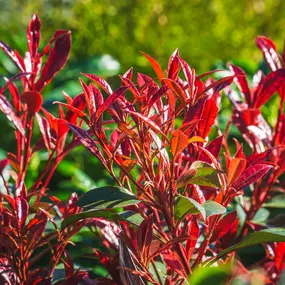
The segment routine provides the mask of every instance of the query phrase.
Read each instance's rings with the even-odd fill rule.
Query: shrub
[[[285,118],[283,112],[285,93],[284,85],[285,71],[282,57],[277,54],[274,44],[267,38],[260,36],[257,41],[271,70],[267,76],[258,73],[250,89],[245,73],[239,67],[229,64],[230,75],[219,80],[203,79],[218,71],[211,71],[198,76],[180,56],[177,49],[170,58],[166,73],[153,58],[145,54],[156,74],[157,79],[138,72],[136,81],[131,68],[121,77],[121,86],[113,92],[107,81],[92,74],[82,74],[92,81],[88,85],[80,78],[83,92],[72,99],[65,93],[67,103],[55,102],[59,108],[58,119],[42,107],[42,90],[65,64],[71,47],[70,32],[58,31],[43,51],[39,53],[40,23],[38,17],[34,16],[28,28],[28,51],[24,60],[20,55],[1,42],[1,46],[19,68],[20,73],[9,80],[1,90],[9,89],[13,105],[1,94],[1,110],[14,125],[17,148],[14,154],[8,153],[0,168],[6,191],[1,194],[1,276],[3,284],[68,284],[144,284],[204,284],[213,278],[220,284],[229,284],[232,279],[241,274],[249,281],[255,276],[250,269],[258,267],[265,284],[276,284],[284,268],[285,248],[285,230],[275,226],[279,216],[268,220],[268,212],[263,206],[284,207],[284,192],[282,178],[284,170]],[[58,165],[65,155],[81,142],[102,164],[118,185],[93,189],[78,198],[73,193],[66,203],[48,194],[48,184]],[[94,248],[91,257],[99,259],[108,272],[107,276],[93,280],[84,268],[76,270],[73,261],[66,248],[72,236],[85,226],[94,231],[103,243],[104,249]],[[46,148],[49,157],[43,173],[28,190],[25,185],[25,175],[33,153]],[[262,116],[261,107],[277,92],[280,96],[279,116],[273,129]],[[257,244],[264,244],[265,255],[249,267],[238,257],[237,250]],[[224,131],[219,128],[218,115],[222,89],[233,104],[233,114]],[[235,140],[236,147],[234,154],[228,144],[228,137],[232,123],[237,126],[250,150],[250,154],[245,154],[242,143]],[[55,267],[62,262],[65,268],[65,280],[53,280]],[[42,135],[32,147],[32,140],[35,119]],[[9,162],[13,168],[10,180],[5,180],[3,170]],[[36,266],[36,262],[44,255],[51,256],[45,267]],[[13,82],[19,78],[22,84],[21,93]],[[49,57],[41,70],[41,60],[47,53]],[[56,229],[51,232],[46,227],[48,220]]]

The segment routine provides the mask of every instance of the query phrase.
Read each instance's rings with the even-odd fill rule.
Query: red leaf
[[[5,167],[9,164],[9,160],[7,158],[0,161],[0,173],[1,175]]]
[[[251,103],[251,94],[247,81],[245,72],[240,68],[232,64],[229,64],[229,67],[232,72],[236,75],[236,78],[234,80],[236,83],[238,87],[243,94],[245,98],[248,105],[252,104]]]
[[[168,87],[181,102],[183,104],[185,104],[187,98],[185,93],[181,87],[174,81],[170,79],[163,79],[162,82],[166,84]]]
[[[273,41],[268,38],[267,38],[264,36],[258,36],[256,39],[256,43],[257,45],[261,50],[263,54],[265,62],[266,62],[269,68],[273,71],[275,71],[281,68],[282,66],[279,59],[279,55],[277,51],[276,52],[276,47]]]
[[[187,239],[186,242],[185,248],[186,250],[188,262],[191,258],[193,253],[197,242],[199,237],[200,229],[199,231],[199,226],[197,220],[194,219],[190,221],[188,225],[188,235],[191,236],[191,239]]]
[[[28,209],[29,207],[27,202],[26,199],[25,199],[21,197],[16,197],[15,202],[16,202],[17,220],[20,230],[25,224],[26,220],[28,216]]]
[[[65,277],[68,279],[72,277],[74,273],[74,264],[72,259],[66,250],[65,249],[64,253],[66,260],[66,262],[64,262],[65,273]]]
[[[193,82],[194,84],[193,79],[194,79],[193,76],[192,71],[190,67],[187,63],[186,61],[185,61],[181,58],[179,58],[180,64],[181,62],[182,69],[188,83],[188,85],[191,89]]]
[[[155,72],[158,77],[158,78],[160,81],[165,77],[164,73],[161,68],[158,62],[154,59],[148,55],[142,52],[141,52],[148,60],[151,64]]]
[[[53,104],[58,104],[65,107],[70,110],[70,111],[74,113],[80,118],[86,122],[88,123],[89,120],[88,119],[85,114],[81,110],[76,108],[71,105],[57,101],[54,101]]]
[[[83,80],[79,79],[84,92],[85,97],[85,101],[87,102],[88,111],[91,119],[93,115],[94,115],[96,111],[96,107],[95,98],[92,88],[91,89],[87,86]]]
[[[245,187],[255,182],[260,178],[266,174],[272,167],[272,166],[264,164],[254,164],[256,165],[249,166],[241,175],[237,181],[233,183],[232,187],[236,189],[237,190],[243,189]]]
[[[169,86],[163,85],[150,99],[148,104],[149,108],[153,106],[156,102],[158,100],[164,95],[169,88],[167,87]]]
[[[162,135],[167,139],[167,137],[162,131],[158,125],[149,118],[145,116],[140,113],[131,111],[127,109],[125,111],[135,116],[141,120],[148,125],[148,126]]]
[[[39,92],[33,91],[26,91],[28,92],[24,92],[21,97],[21,101],[26,104],[27,104],[28,112],[30,116],[34,116],[40,109],[43,102],[42,96]]]
[[[246,160],[241,158],[234,158],[232,159],[231,159],[228,172],[228,185],[230,185],[236,181],[240,176],[244,170],[246,166]]]
[[[205,102],[204,106],[203,111],[201,118],[202,119],[199,123],[198,128],[198,133],[202,138],[206,138],[210,132],[213,125],[218,114],[218,108],[214,100],[213,99],[209,99]]]
[[[182,131],[178,130],[177,130],[172,133],[171,146],[171,153],[172,153],[174,157],[181,153],[188,145],[188,138]]]
[[[32,60],[35,58],[38,53],[38,50],[40,38],[40,27],[41,27],[39,18],[38,18],[37,14],[34,14],[33,17],[30,22],[27,33],[28,43],[28,47],[30,55]]]
[[[118,88],[113,94],[108,97],[105,101],[98,109],[96,113],[95,118],[96,120],[101,116],[103,112],[107,110],[110,106],[112,104],[121,96],[123,96],[129,87],[128,86],[125,86]]]
[[[123,78],[125,77],[120,76],[121,79],[123,84],[121,85],[124,86],[129,86],[129,89],[131,93],[132,93],[138,101],[141,96],[138,90],[132,81],[131,81],[127,78]]]
[[[129,70],[124,73],[123,78],[127,78],[125,79],[131,80],[133,75],[133,68],[131,68],[133,67],[129,68]]]
[[[41,238],[44,231],[46,227],[47,221],[47,216],[40,211],[39,211],[34,218],[30,220],[26,228],[27,232],[27,239],[30,250],[31,249],[36,246],[36,245]]]
[[[275,71],[266,76],[259,86],[259,87],[254,94],[255,101],[253,105],[257,108],[259,108],[266,103],[275,92],[276,92],[284,85],[285,81],[285,70],[284,68]]]
[[[2,41],[0,39],[0,48],[2,48],[5,53],[10,57],[15,64],[21,71],[21,72],[25,72],[25,67],[23,59],[14,51],[6,44]]]
[[[25,131],[21,121],[19,117],[15,114],[8,100],[2,95],[0,95],[0,109],[6,116],[14,125],[19,132],[24,136],[25,135]]]
[[[216,81],[205,88],[205,89],[198,93],[197,98],[198,98],[202,95],[208,91],[212,89],[214,89],[214,92],[217,92],[221,90],[232,83],[235,76],[229,76],[224,78],[223,78]]]
[[[168,74],[167,76],[169,79],[176,80],[177,77],[179,72],[179,58],[178,49],[176,49],[171,56],[169,60],[168,67]]]
[[[18,89],[14,83],[10,83],[8,86],[12,99],[13,103],[17,113],[19,113],[21,111],[20,96]],[[8,82],[8,78],[7,80],[5,79],[6,82]]]
[[[257,126],[259,122],[258,121],[258,117],[261,113],[260,109],[246,109],[241,111],[240,110],[240,115],[246,126],[254,125]]]
[[[207,150],[217,159],[220,152],[222,146],[223,136],[221,136],[217,138],[209,143],[205,148]],[[202,151],[199,155],[198,161],[199,160],[204,161],[210,163],[211,163],[211,161],[209,157],[203,152]]]
[[[70,31],[65,31],[61,36],[56,38],[55,41],[54,45],[52,49],[49,54],[47,61],[43,68],[41,75],[35,86],[35,90],[41,91],[52,79],[64,66],[66,63],[69,56],[70,51],[71,47],[71,35]]]
[[[211,237],[211,242],[221,239],[231,228],[237,219],[237,214],[236,210],[225,215],[219,222],[215,228],[215,229]]]
[[[153,220],[153,215],[152,214],[148,216],[140,225],[137,233],[138,245],[142,259],[142,260],[146,261],[149,255],[150,245],[152,241]]]
[[[85,108],[86,107],[85,96],[83,93],[80,94],[74,97],[72,102],[71,106],[79,110],[83,111]],[[78,117],[76,113],[70,110],[69,110],[66,115],[66,117],[65,117],[67,121],[73,124],[75,123]]]
[[[97,76],[92,74],[88,74],[82,73],[82,74],[90,79],[99,85],[107,94],[111,95],[113,92],[109,84],[103,79]]]
[[[42,117],[38,114],[36,114],[36,116],[43,139],[46,147],[49,152],[55,146],[52,143],[52,139],[50,131],[50,127],[48,121],[44,118]]]

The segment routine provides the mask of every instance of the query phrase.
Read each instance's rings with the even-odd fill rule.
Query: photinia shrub
[[[177,50],[171,55],[166,72],[151,56],[143,54],[154,69],[155,78],[138,72],[135,76],[132,67],[121,78],[121,86],[114,91],[105,80],[93,74],[83,74],[86,80],[80,79],[82,93],[72,98],[65,94],[66,103],[56,101],[59,112],[57,117],[44,109],[42,93],[45,87],[64,66],[68,58],[71,45],[70,31],[57,31],[48,44],[39,53],[40,22],[36,14],[32,19],[28,28],[28,50],[24,58],[0,41],[1,47],[19,69],[19,74],[7,80],[0,93],[0,109],[14,126],[17,146],[15,153],[8,153],[6,159],[0,162],[0,172],[5,188],[0,195],[0,277],[3,284],[145,284],[208,284],[207,279],[219,278],[219,284],[228,284],[240,275],[248,282],[254,282],[254,269],[259,268],[259,276],[264,284],[277,284],[284,268],[285,254],[285,232],[281,214],[268,219],[268,208],[284,208],[285,130],[284,100],[285,96],[285,58],[279,55],[272,41],[262,36],[257,38],[257,42],[271,71],[266,75],[258,72],[251,87],[243,70],[229,63],[229,76],[216,80],[210,78],[217,70],[198,75],[180,56]],[[48,194],[48,185],[60,161],[79,144],[83,144],[89,152],[99,160],[114,180],[117,185],[92,189],[78,198],[74,192],[66,202]],[[84,227],[95,231],[105,249],[94,248],[87,257],[99,260],[109,273],[95,280],[82,265],[77,271],[67,248],[71,237],[80,231]],[[33,154],[44,149],[48,152],[48,159],[43,172],[29,189],[25,184],[26,173]],[[280,95],[279,111],[275,126],[270,126],[262,115],[262,107],[276,93]],[[262,243],[265,255],[249,267],[239,254],[239,250]],[[233,113],[225,128],[221,129],[219,121],[222,91],[226,94],[233,106]],[[229,136],[232,123],[242,133],[233,150]],[[58,264],[63,264],[65,271],[65,280],[56,280],[53,275]],[[37,266],[37,261],[48,252],[50,257],[45,266]],[[8,163],[12,167],[10,180],[4,177],[3,172]],[[41,138],[34,138],[35,123],[41,131]],[[47,228],[48,222],[54,226],[53,232]],[[251,151],[243,151],[245,143]],[[17,87],[15,81],[21,81],[21,87]]]

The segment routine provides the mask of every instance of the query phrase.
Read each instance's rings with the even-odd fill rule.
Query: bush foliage
[[[53,101],[58,107],[57,115],[50,113],[44,106],[44,90],[66,63],[71,49],[71,31],[58,30],[44,47],[40,48],[40,20],[35,14],[29,24],[27,35],[28,49],[24,56],[1,41],[0,46],[18,69],[18,73],[6,81],[0,92],[0,109],[14,128],[16,147],[0,163],[2,185],[0,197],[0,279],[3,284],[207,284],[214,278],[220,285],[235,282],[255,282],[259,280],[265,284],[277,284],[284,268],[285,252],[285,232],[282,212],[284,208],[285,134],[285,117],[284,113],[285,83],[284,55],[279,55],[273,42],[264,36],[257,37],[256,42],[270,70],[269,74],[257,73],[251,85],[247,80],[245,72],[235,64],[229,64],[227,76],[215,80],[210,76],[220,71],[214,70],[198,75],[180,55],[177,49],[171,54],[166,72],[155,59],[143,53],[155,72],[154,77],[128,69],[120,78],[121,86],[114,91],[106,81],[94,74],[84,73],[80,81],[82,91],[73,98],[64,92],[65,102]],[[49,186],[57,168],[67,154],[82,144],[109,174],[115,185],[94,188],[79,197],[71,188],[66,201],[54,195]],[[36,153],[45,153],[47,157],[43,170],[28,186],[26,176]],[[263,116],[262,109],[276,92],[278,96],[278,115],[273,128]],[[226,96],[232,104],[232,114],[225,128],[221,129],[219,122],[222,95]],[[263,252],[249,265],[241,249],[261,245]],[[229,147],[229,133],[233,126],[242,134],[243,142],[235,140],[235,150]],[[81,250],[82,232],[88,232],[88,249]],[[93,260],[96,267],[92,269],[83,259]],[[79,257],[73,254],[73,248],[79,247]]]

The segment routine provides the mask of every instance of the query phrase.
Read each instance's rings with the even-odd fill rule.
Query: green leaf
[[[89,191],[82,196],[80,198],[76,204],[79,206],[84,208],[84,210],[95,210],[110,208],[114,208],[123,207],[135,204],[140,202],[134,194],[123,188],[110,186],[105,187],[96,188]]]
[[[260,208],[256,213],[253,218],[253,221],[259,223],[265,222],[269,217],[270,215],[270,211],[264,208]]]
[[[118,221],[120,218],[117,212],[116,212],[109,210],[89,210],[91,211],[87,211],[83,212],[73,215],[68,216],[61,224],[61,229],[63,229],[72,224],[80,220],[86,219],[89,218],[100,218],[111,219],[115,221]]]
[[[214,215],[218,215],[222,214],[226,212],[226,208],[220,204],[214,201],[209,200],[204,203],[203,206],[206,212],[206,216],[207,218]]]
[[[205,162],[200,161],[196,161],[192,164],[190,169],[195,169],[197,172],[193,178],[189,180],[189,183],[199,185],[201,186],[220,187],[219,179],[218,178],[217,174],[221,173],[223,172],[214,168],[209,164]]]
[[[230,271],[230,267],[227,265],[223,265],[225,266],[209,267],[201,267],[196,269],[191,275],[188,280],[189,284],[194,285],[214,285],[212,284],[218,285],[222,285],[226,284],[226,282],[227,278],[231,275]]]
[[[198,203],[198,202],[191,198],[180,195],[179,195],[176,201],[175,210],[175,215],[178,219],[182,218],[185,214],[202,214],[203,218],[205,219],[206,216],[206,212],[202,205]]]
[[[250,234],[245,237],[242,241],[220,252],[216,258],[208,264],[212,264],[222,257],[229,253],[246,247],[255,245],[263,243],[274,242],[285,242],[285,229],[281,228],[273,228],[271,229],[261,230]]]
[[[270,208],[285,208],[285,195],[276,195],[276,196],[271,199],[271,200],[266,203],[263,204],[263,207]]]
[[[135,212],[131,211],[124,211],[126,212],[119,213],[119,216],[124,220],[135,226],[140,226],[140,225],[144,219],[141,215]]]

